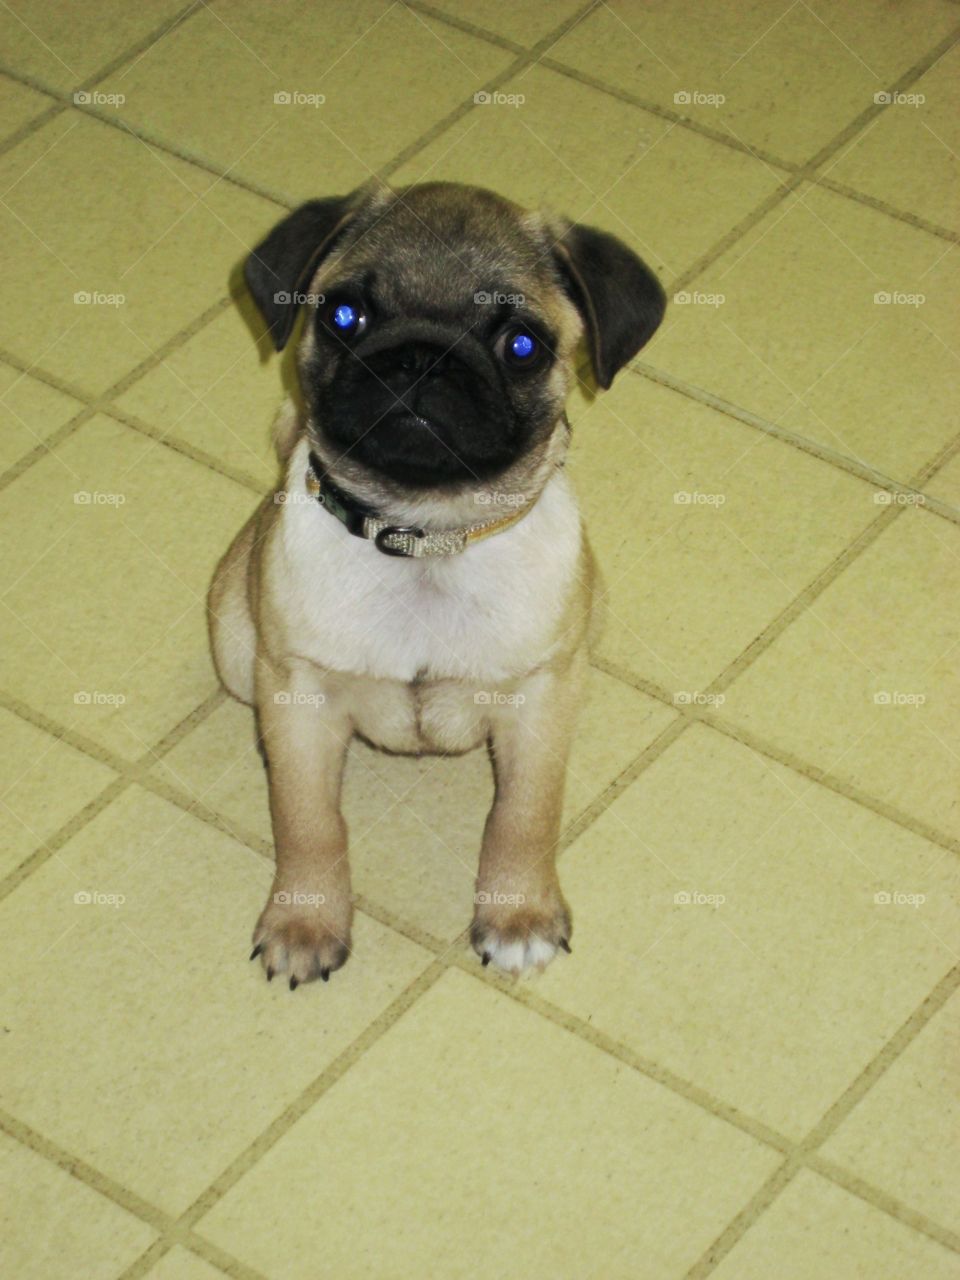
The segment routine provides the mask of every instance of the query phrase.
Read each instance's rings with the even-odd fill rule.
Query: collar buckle
[[[392,545],[387,542],[388,538],[399,536],[420,539],[424,537],[424,530],[415,526],[392,526],[388,525],[380,529],[374,537],[374,542],[377,549],[384,554],[397,557],[411,558],[416,556],[415,543],[412,548],[409,543],[398,545]]]

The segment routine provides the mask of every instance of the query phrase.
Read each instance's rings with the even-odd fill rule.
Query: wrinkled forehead
[[[372,209],[359,225],[336,265],[338,277],[373,278],[378,293],[386,304],[400,307],[425,299],[438,308],[460,308],[478,292],[525,292],[533,295],[549,293],[558,280],[549,238],[537,217],[486,192],[417,188],[397,195],[384,207]]]

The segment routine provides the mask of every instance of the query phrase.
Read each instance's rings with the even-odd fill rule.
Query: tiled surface
[[[923,0],[915,5],[867,12],[854,0],[841,0],[824,8],[802,3],[782,7],[756,0],[744,5],[707,7],[694,0],[657,0],[641,6],[629,0],[613,0],[600,6],[551,50],[551,57],[646,100],[679,112],[743,143],[799,164],[808,161],[896,80],[956,26],[956,12],[947,0]]]
[[[955,961],[957,868],[934,846],[699,725],[671,746],[576,842],[563,862],[564,888],[576,906],[577,964],[547,971],[537,989],[543,996],[658,1064],[778,1130],[800,1140]],[[923,908],[877,904],[875,894],[925,894]],[[866,996],[879,981],[885,994],[882,1003]]]
[[[960,230],[960,129],[958,125],[960,54],[953,48],[899,98],[893,100],[875,123],[844,147],[828,175],[835,180],[944,227]]]
[[[728,689],[721,716],[756,733],[840,779],[955,837],[960,836],[960,681],[957,662],[960,620],[953,605],[960,589],[960,528],[913,508],[908,508]],[[922,564],[925,576],[917,577],[916,568]]]
[[[74,1280],[79,1276],[116,1276],[134,1261],[156,1236],[153,1230],[46,1159],[3,1134],[0,1138],[0,1176],[4,1190],[0,1219],[0,1262],[6,1275],[47,1277],[51,1280]]]
[[[860,1176],[872,1178],[900,1201],[955,1230],[959,1224],[960,1182],[953,1144],[943,1142],[944,1134],[956,1134],[960,1125],[960,1101],[956,1080],[956,1065],[960,1051],[960,1000],[956,996],[933,1018],[896,1063],[823,1148],[823,1154]]]
[[[439,1252],[447,1275],[460,1278],[495,1269],[505,1253],[518,1273],[543,1268],[550,1274],[586,1275],[601,1249],[608,1259],[603,1272],[618,1278],[636,1275],[641,1264],[655,1275],[682,1274],[722,1224],[776,1166],[776,1157],[735,1130],[634,1074],[559,1028],[538,1020],[465,974],[449,972],[198,1226],[200,1234],[241,1252],[262,1270],[297,1278],[313,1276],[320,1251],[331,1268],[356,1274],[374,1266],[386,1278],[423,1274]],[[336,1178],[337,1213],[329,1216],[312,1213],[318,1182]],[[584,1212],[598,1185],[604,1185],[603,1202]],[[372,1167],[367,1154],[375,1145],[386,1157]],[[482,1186],[485,1212],[476,1213],[476,1188]],[[259,1228],[264,1220],[274,1224],[269,1235]],[[526,1166],[531,1153],[538,1177]]]
[[[829,191],[804,185],[710,266],[686,292],[690,300],[678,306],[643,358],[678,377],[703,387],[786,428],[899,479],[908,479],[956,434],[955,406],[960,384],[956,354],[960,333],[955,302],[960,259],[949,243]]]
[[[960,9],[946,0],[903,6],[649,3],[421,5],[200,4],[164,35],[186,4],[12,4],[1,8],[0,144],[0,186],[5,288],[0,321],[0,782],[6,995],[0,1021],[1,1269],[26,1280],[191,1280],[418,1274],[541,1270],[565,1280],[625,1276],[885,1280],[957,1277],[956,1026],[960,532],[933,504],[877,501],[875,471],[958,509],[956,247],[937,229],[954,227],[956,51],[936,56]],[[561,877],[574,914],[573,954],[518,987],[485,974],[461,940],[492,777],[484,751],[452,760],[392,758],[355,743],[344,789],[358,911],[354,954],[342,975],[294,994],[245,962],[251,930],[270,884],[268,800],[249,710],[215,697],[202,602],[214,564],[276,471],[269,430],[290,366],[257,350],[243,296],[226,306],[242,256],[294,200],[344,190],[383,169],[399,184],[428,177],[479,183],[621,234],[681,293],[637,368],[596,399],[574,392],[571,471],[605,579],[607,615],[568,777]],[[96,90],[34,129],[54,99]],[[912,67],[898,88],[924,102],[873,103]],[[274,103],[274,93],[323,94],[323,105]],[[790,195],[783,176],[823,152]],[[74,302],[75,293],[123,294],[122,304]],[[474,93],[498,79],[499,101],[474,103]]]
[[[844,1191],[807,1172],[800,1173],[795,1182],[712,1273],[720,1280],[766,1280],[772,1273],[787,1280],[814,1280],[826,1276],[843,1276],[845,1280],[899,1280],[910,1274],[936,1280],[955,1280],[958,1270],[955,1254],[913,1232]]]
[[[103,92],[127,94],[119,116],[127,123],[294,201],[336,192],[365,182],[402,148],[475,93],[513,61],[511,53],[383,0],[324,6],[321,43],[316,5],[307,0],[285,3],[282,15],[254,0],[239,0],[222,13],[210,5],[128,72],[121,69],[98,86]],[[191,86],[206,82],[216,84],[216,103],[198,113]],[[290,95],[290,101],[275,102],[275,94]],[[309,160],[313,152],[320,161],[319,169]],[[305,62],[304,49],[315,50]]]

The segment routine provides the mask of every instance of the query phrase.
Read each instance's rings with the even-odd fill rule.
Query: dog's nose
[[[430,376],[451,372],[459,363],[448,350],[433,344],[421,343],[407,343],[400,346],[380,352],[373,363],[379,364],[379,371],[383,373],[400,373],[411,381]]]

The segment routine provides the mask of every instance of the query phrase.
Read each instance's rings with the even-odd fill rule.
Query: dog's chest
[[[297,653],[325,668],[390,680],[504,680],[523,674],[544,659],[556,635],[558,622],[579,562],[579,519],[572,496],[564,485],[562,492],[542,497],[537,509],[512,529],[478,543],[459,555],[427,562],[384,556],[369,542],[351,536],[328,513],[297,504],[284,509],[278,557],[290,625],[288,636]]]

